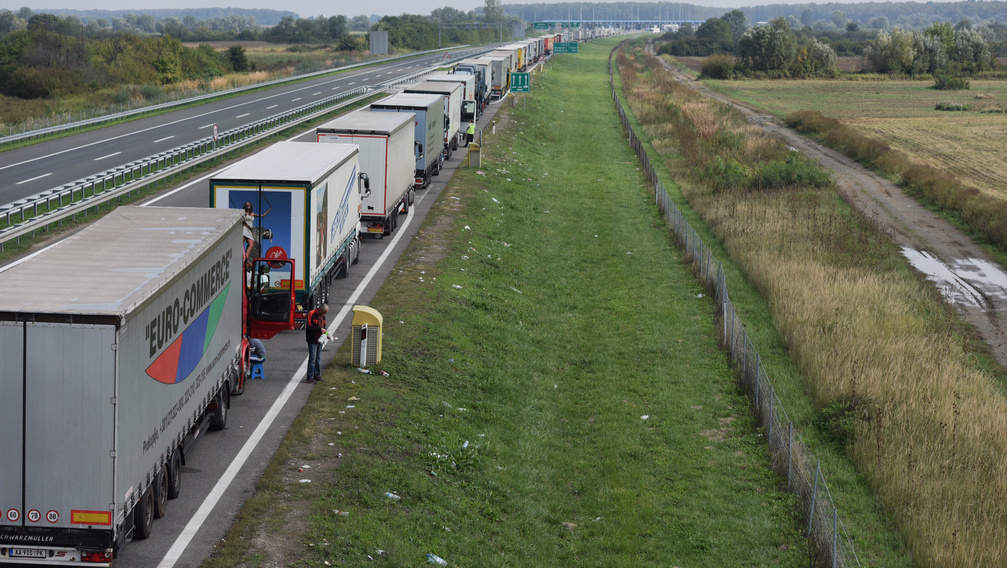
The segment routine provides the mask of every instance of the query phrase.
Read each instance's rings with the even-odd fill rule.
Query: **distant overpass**
[[[664,28],[664,26],[689,24],[695,27],[705,22],[705,20],[691,20],[662,18],[664,19],[565,19],[538,20],[534,23],[547,23],[555,27],[578,28],[610,27],[615,28],[651,28],[657,26]]]

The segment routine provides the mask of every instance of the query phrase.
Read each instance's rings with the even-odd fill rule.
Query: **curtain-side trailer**
[[[359,237],[362,195],[369,193],[367,175],[359,168],[359,147],[353,144],[326,144],[286,141],[277,143],[224,169],[210,179],[209,205],[218,209],[242,209],[247,202],[252,205],[252,215],[248,220],[251,236],[246,254],[248,261],[260,256],[270,261],[256,266],[254,282],[261,283],[266,275],[268,286],[262,292],[280,293],[293,287],[296,305],[278,307],[279,313],[294,313],[294,328],[302,328],[309,310],[326,301],[331,280],[344,277],[359,256]]]
[[[244,336],[244,272],[242,268],[242,216],[237,212],[201,208],[121,207],[54,246],[0,274],[0,394],[4,403],[0,419],[0,564],[109,566],[127,540],[149,538],[156,518],[167,514],[168,500],[180,494],[185,453],[208,428],[225,428],[230,394],[239,387]]]
[[[401,210],[404,214],[414,202],[414,129],[415,115],[411,113],[380,113],[361,110],[347,114],[316,128],[316,140],[321,143],[358,144],[360,167],[368,174],[370,182],[370,194],[363,197],[361,207],[361,225],[364,233],[380,236],[390,235],[397,225],[397,216]]]
[[[414,177],[414,187],[420,189],[428,187],[432,176],[439,174],[444,150],[444,99],[442,95],[426,94],[400,93],[371,104],[369,108],[371,112],[402,112],[415,114],[414,143],[415,170]]]

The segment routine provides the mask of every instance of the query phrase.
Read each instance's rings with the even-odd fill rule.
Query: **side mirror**
[[[366,173],[361,172],[358,176],[359,188],[359,192],[361,196],[366,197],[370,196],[371,192],[370,190],[369,177]]]

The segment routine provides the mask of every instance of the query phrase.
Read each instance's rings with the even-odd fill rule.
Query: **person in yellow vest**
[[[466,131],[466,147],[473,141],[476,127],[474,120],[468,124],[469,125]]]

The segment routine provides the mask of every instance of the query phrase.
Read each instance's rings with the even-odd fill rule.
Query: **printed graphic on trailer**
[[[256,188],[229,186],[216,186],[215,191],[215,208],[224,208],[241,209],[245,202],[252,202],[254,215],[265,214],[261,217],[254,217],[254,230],[258,256],[263,258],[286,259],[291,258],[295,260],[296,270],[303,270],[305,258],[304,190],[263,186],[261,192]],[[270,286],[276,288],[285,287],[291,278],[295,278],[295,289],[304,289],[304,281],[289,273],[289,265],[277,265],[272,267],[270,274]]]

